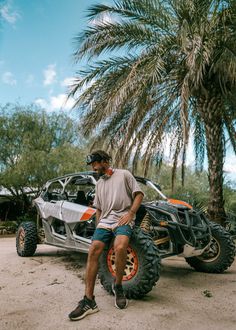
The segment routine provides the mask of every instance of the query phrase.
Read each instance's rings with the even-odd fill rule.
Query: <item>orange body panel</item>
[[[187,207],[191,209],[192,209],[192,206],[189,204],[183,201],[174,199],[168,199],[168,202],[171,204],[178,205],[182,205]]]
[[[85,221],[90,219],[96,212],[96,210],[92,208],[88,208],[83,214],[81,218],[80,217],[80,221]]]

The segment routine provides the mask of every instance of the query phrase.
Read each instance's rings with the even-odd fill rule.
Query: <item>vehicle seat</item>
[[[80,191],[80,189],[77,193],[77,194],[76,198],[74,202],[78,204],[86,205],[87,207],[88,203],[88,202],[85,195],[84,191]]]
[[[44,201],[48,201],[48,202],[52,200],[52,193],[48,191],[47,191],[42,195],[44,196],[42,196]]]

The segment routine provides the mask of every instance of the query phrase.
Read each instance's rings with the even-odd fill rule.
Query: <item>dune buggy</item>
[[[145,198],[136,216],[136,225],[127,252],[127,262],[123,280],[123,286],[128,298],[138,298],[149,292],[159,279],[160,269],[160,259],[175,255],[183,256],[190,265],[198,271],[214,273],[220,273],[226,270],[233,263],[235,254],[235,247],[234,242],[230,235],[223,227],[209,221],[202,213],[195,210],[188,204],[184,202],[167,198],[161,191],[157,184],[146,178],[135,177],[145,194]],[[48,181],[43,188],[39,197],[33,201],[38,211],[39,219],[37,226],[32,222],[24,222],[19,226],[16,239],[17,254],[22,257],[31,256],[35,253],[38,243],[43,242],[47,244],[72,250],[87,253],[90,245],[92,236],[95,229],[95,209],[92,205],[95,191],[96,182],[98,178],[96,172],[81,172],[60,177]],[[101,283],[108,292],[112,293],[112,285],[115,275],[115,257],[112,244],[104,250],[100,259],[99,276]],[[42,239],[42,229],[44,234]]]

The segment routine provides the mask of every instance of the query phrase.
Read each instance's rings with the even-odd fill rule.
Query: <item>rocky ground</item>
[[[19,329],[24,330],[45,330],[84,329],[92,330],[125,329],[192,330],[231,330],[236,329],[236,261],[228,271],[221,275],[199,273],[191,269],[182,258],[171,258],[162,262],[162,268],[161,277],[155,288],[143,300],[131,300],[127,310],[119,310],[114,307],[113,296],[107,294],[98,281],[96,287],[96,299],[100,311],[80,321],[72,322],[68,319],[67,315],[75,306],[84,293],[84,279],[86,259],[86,255],[73,253],[41,244],[33,257],[25,258],[18,257],[15,250],[15,237],[0,237],[0,330],[7,330]]]

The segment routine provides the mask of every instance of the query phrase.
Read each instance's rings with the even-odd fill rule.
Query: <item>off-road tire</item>
[[[122,283],[126,297],[136,299],[142,297],[150,291],[159,279],[160,265],[160,260],[157,249],[149,235],[143,232],[140,228],[136,227],[131,237],[128,249],[132,249],[131,257],[135,256],[132,261],[132,257],[128,264],[128,256],[126,269],[130,265],[129,269],[130,273]],[[113,248],[112,246],[106,249],[105,249],[100,258],[100,262],[98,275],[103,286],[108,292],[112,294],[112,287],[115,277],[115,272],[111,273],[109,265],[111,269],[111,252]],[[113,265],[114,267],[114,260]]]
[[[202,255],[198,257],[194,257],[186,258],[187,263],[196,270],[200,272],[213,273],[223,273],[226,269],[230,267],[234,260],[235,252],[235,245],[230,233],[226,231],[223,227],[215,223],[211,222],[210,225],[212,236],[212,243],[216,249],[215,255],[211,257],[207,258],[207,249]]]
[[[31,222],[24,222],[19,225],[17,232],[16,239],[16,246],[17,254],[22,257],[26,257],[33,256],[36,250],[37,246],[38,237],[37,236],[37,229],[35,223]]]

